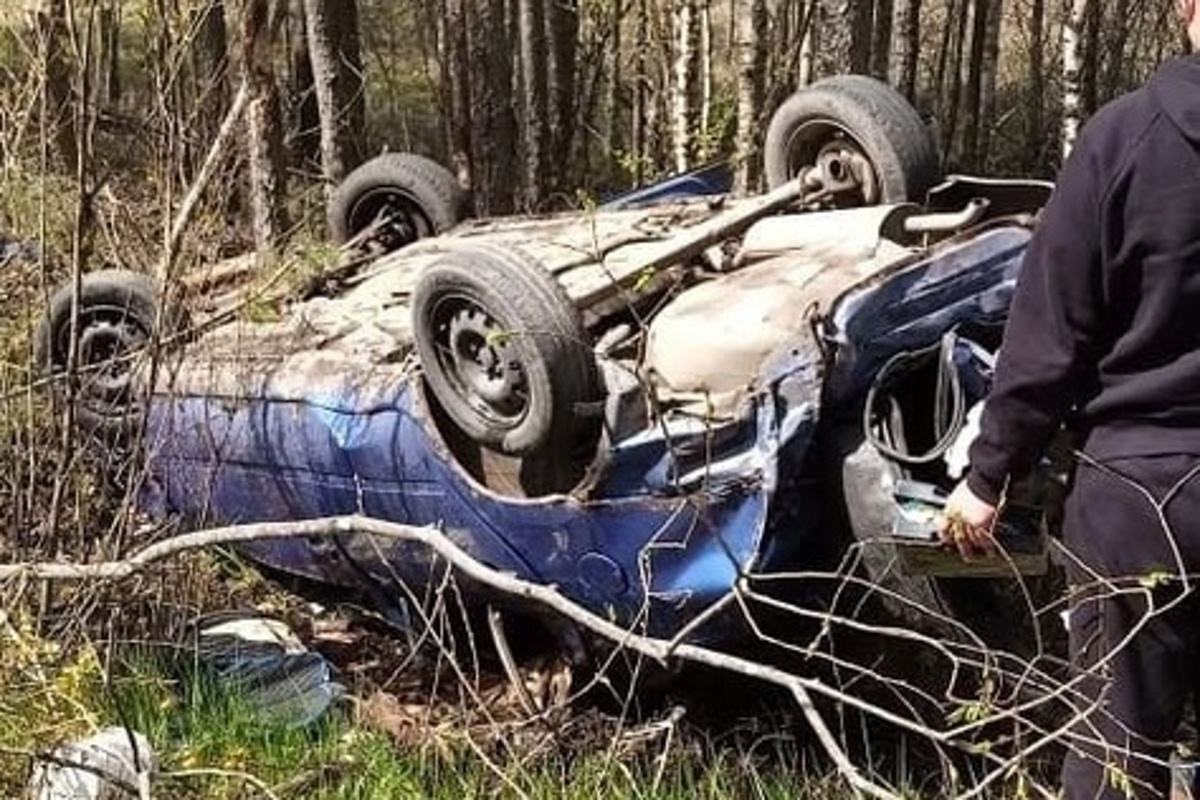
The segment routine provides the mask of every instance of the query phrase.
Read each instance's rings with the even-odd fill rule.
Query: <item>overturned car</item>
[[[746,199],[654,188],[591,211],[549,217],[460,222],[452,182],[424,159],[389,156],[352,175],[334,205],[336,235],[388,251],[341,282],[336,292],[293,303],[279,321],[233,320],[157,349],[153,365],[132,359],[159,327],[178,328],[184,315],[159,306],[157,289],[146,277],[111,271],[93,273],[55,297],[39,338],[39,357],[47,371],[70,374],[76,420],[107,442],[133,443],[145,467],[138,498],[145,511],[195,526],[360,514],[415,526],[437,526],[479,563],[555,589],[581,606],[653,635],[710,641],[739,635],[736,616],[706,613],[748,576],[830,568],[850,549],[886,610],[913,626],[968,612],[981,627],[1005,610],[980,602],[982,578],[936,577],[902,556],[910,548],[933,550],[927,514],[953,480],[954,459],[970,410],[986,397],[990,368],[1032,223],[1050,188],[1036,182],[937,178],[937,153],[927,128],[903,99],[881,83],[854,76],[825,80],[795,95],[776,114],[766,140],[770,193]],[[292,539],[246,544],[247,553],[272,567],[329,583],[428,586],[437,572],[434,556],[414,545],[350,535],[329,541]],[[1018,527],[1036,542],[1040,526],[1035,514]],[[827,602],[818,590],[790,602]]]

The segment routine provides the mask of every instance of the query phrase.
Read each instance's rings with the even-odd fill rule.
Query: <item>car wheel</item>
[[[67,370],[74,331],[75,335],[78,382],[74,396],[76,423],[84,429],[106,438],[119,438],[127,434],[140,418],[142,407],[135,385],[135,355],[150,342],[156,330],[173,330],[179,326],[180,319],[158,321],[158,293],[154,281],[147,275],[126,270],[112,269],[85,274],[79,286],[77,327],[72,326],[74,286],[64,286],[51,297],[48,313],[36,332],[34,357],[39,368],[48,375],[60,375]]]
[[[770,188],[775,188],[798,176],[803,169],[821,165],[834,175],[853,169],[859,187],[838,194],[833,204],[841,207],[919,201],[938,178],[939,166],[937,147],[932,133],[906,99],[889,85],[863,75],[845,75],[824,79],[791,95],[775,112],[768,127],[764,147],[765,171]]]
[[[463,195],[453,174],[440,164],[416,154],[386,153],[366,162],[351,172],[334,191],[328,206],[328,223],[333,241],[341,246],[362,234],[364,249],[384,253],[397,250],[419,239],[437,234],[453,226],[463,218]]]
[[[509,455],[522,456],[574,450],[582,437],[599,433],[596,417],[588,412],[602,396],[598,368],[577,311],[558,282],[539,262],[517,248],[483,245],[451,252],[427,268],[419,280],[413,296],[414,339],[428,386],[453,423],[477,443]]]

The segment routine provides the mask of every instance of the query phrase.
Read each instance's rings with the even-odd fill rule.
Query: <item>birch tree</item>
[[[1082,33],[1086,15],[1093,0],[1071,0],[1070,8],[1062,29],[1062,54],[1063,113],[1061,134],[1062,140],[1062,156],[1065,161],[1074,145],[1081,123],[1081,85],[1080,87]]]
[[[671,27],[673,47],[672,81],[670,91],[670,109],[672,125],[672,163],[675,171],[683,172],[689,169],[696,151],[696,142],[701,112],[701,17],[700,0],[674,0],[671,15]]]
[[[746,194],[758,189],[761,173],[761,154],[760,150],[765,74],[770,17],[767,0],[744,0],[733,3],[732,12],[735,22],[735,49],[737,68],[737,130],[735,140],[735,193]]]

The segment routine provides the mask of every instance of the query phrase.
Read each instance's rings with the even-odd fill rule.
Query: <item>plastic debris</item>
[[[146,737],[138,732],[119,727],[105,728],[89,737],[62,745],[35,768],[31,783],[31,795],[37,800],[124,800],[128,798],[149,796],[149,783],[158,770],[158,758]]]
[[[311,723],[325,713],[333,702],[345,694],[345,688],[333,679],[333,669],[327,660],[318,653],[307,650],[297,636],[281,621],[261,617],[228,617],[220,621],[209,623],[198,630],[197,659],[220,684],[238,693],[264,722],[300,727]]]

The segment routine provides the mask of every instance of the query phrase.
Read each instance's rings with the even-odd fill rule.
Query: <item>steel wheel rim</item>
[[[820,166],[829,171],[837,178],[844,177],[847,171],[854,171],[860,182],[858,190],[853,193],[839,191],[835,205],[840,207],[870,205],[880,202],[882,194],[875,168],[862,144],[849,129],[833,120],[821,118],[808,121],[798,126],[789,137],[786,145],[788,177],[796,177],[803,168]],[[857,169],[854,165],[859,163],[869,165],[865,171]]]
[[[349,227],[353,235],[369,228],[374,228],[367,241],[388,252],[399,249],[420,239],[432,235],[433,227],[414,197],[406,191],[393,187],[372,189],[362,195],[353,206],[349,215]]]
[[[80,310],[77,327],[76,363],[80,374],[80,394],[89,407],[106,413],[110,412],[118,405],[128,405],[134,369],[130,358],[149,341],[151,334],[149,326],[130,311],[129,307],[118,305],[93,305]],[[67,366],[70,344],[71,327],[68,323],[61,330],[55,345],[55,365],[64,370]]]
[[[435,355],[439,369],[451,391],[466,402],[474,414],[491,427],[510,430],[520,425],[528,415],[531,402],[528,377],[515,332],[487,310],[475,298],[460,294],[444,296],[434,304],[432,315]]]

